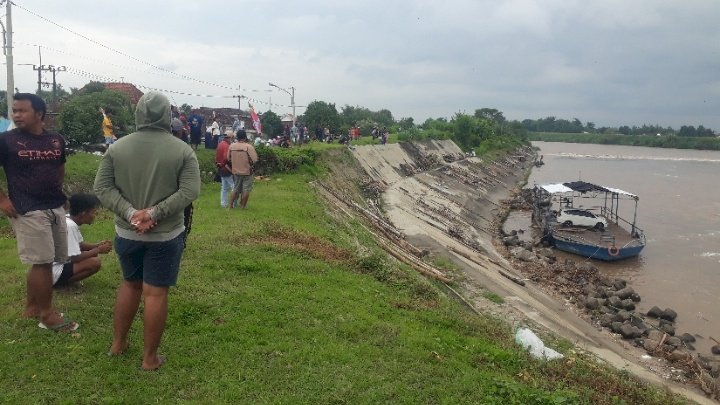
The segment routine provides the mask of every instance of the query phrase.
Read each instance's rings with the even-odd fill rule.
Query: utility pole
[[[60,66],[56,68],[52,65],[48,66],[51,70],[53,77],[53,83],[52,81],[53,89],[53,98],[57,98],[57,87],[56,76],[56,72],[63,72],[67,71],[65,66]]]
[[[241,111],[241,101],[243,97],[242,93],[242,89],[240,85],[238,85],[238,89],[239,93],[237,97],[238,99],[238,109],[240,113]]]
[[[8,107],[7,118],[12,121],[12,110],[14,91],[15,88],[14,83],[13,63],[12,44],[12,17],[11,0],[6,0],[6,21],[7,23],[5,35],[5,48],[7,72],[7,109]]]
[[[68,69],[64,66],[60,66],[48,65],[49,66],[41,65],[39,66],[33,65],[33,70],[38,70],[38,92],[40,92],[42,85],[50,86],[52,84],[53,97],[57,96],[57,90],[56,73],[60,72],[64,72]],[[41,72],[47,71],[52,73],[52,83],[46,82],[42,82],[41,77]]]

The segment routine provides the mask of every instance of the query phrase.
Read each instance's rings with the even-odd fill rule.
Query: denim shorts
[[[161,242],[148,242],[131,240],[115,236],[115,248],[122,270],[124,279],[128,281],[141,281],[155,287],[167,287],[175,285],[178,277],[180,261],[183,252],[185,233],[183,232],[172,240]]]

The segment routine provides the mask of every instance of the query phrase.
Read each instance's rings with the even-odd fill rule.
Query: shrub
[[[64,105],[58,117],[60,132],[71,145],[77,145],[98,142],[102,140],[102,134],[101,125],[103,117],[99,110],[101,107],[110,112],[110,117],[116,129],[116,135],[127,134],[134,125],[134,119],[131,104],[124,94],[111,90],[102,91],[83,94],[74,97]]]
[[[311,165],[317,160],[318,152],[312,149],[306,148],[284,148],[261,146],[256,147],[259,159],[255,167],[255,174],[264,175],[279,172],[283,172],[295,170],[304,165]]]

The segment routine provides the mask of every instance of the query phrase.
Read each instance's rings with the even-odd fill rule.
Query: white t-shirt
[[[67,232],[68,258],[79,255],[81,254],[80,243],[84,241],[78,225],[68,216],[66,216]],[[58,280],[62,273],[63,269],[65,263],[59,263],[55,262],[52,269],[53,275],[53,284],[57,283]]]

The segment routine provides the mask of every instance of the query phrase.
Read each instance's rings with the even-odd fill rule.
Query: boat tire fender
[[[608,247],[608,254],[611,256],[618,256],[620,252],[619,248],[613,245],[613,246]]]

